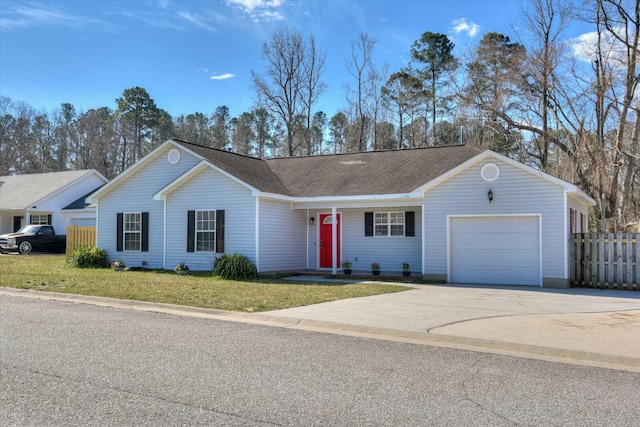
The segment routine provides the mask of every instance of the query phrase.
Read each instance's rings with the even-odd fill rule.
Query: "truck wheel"
[[[32,245],[28,242],[21,242],[19,246],[19,252],[22,254],[26,255],[32,252]]]

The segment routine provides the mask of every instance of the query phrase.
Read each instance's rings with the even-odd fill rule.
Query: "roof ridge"
[[[255,160],[264,160],[257,157],[247,155],[239,153],[232,151],[221,149],[203,145],[190,142],[186,141],[176,138],[170,138],[179,143],[193,146],[206,149],[223,153],[231,154],[245,158]]]
[[[420,147],[413,147],[389,149],[378,150],[358,151],[342,153],[323,153],[311,155],[288,156],[274,157],[263,159],[267,161],[272,160],[277,160],[299,158],[328,157],[335,156],[342,156],[360,154],[364,155],[376,153],[403,152],[401,151],[417,151],[422,150],[443,148],[460,147],[468,147],[476,150],[480,152],[484,151],[475,147],[464,144],[447,144],[449,145],[444,145]]]
[[[0,179],[3,178],[11,177],[24,176],[45,175],[52,174],[64,173],[81,172],[87,172],[95,170],[96,169],[88,168],[86,169],[71,170],[61,171],[39,172],[33,173],[26,173],[7,175],[0,176]]]

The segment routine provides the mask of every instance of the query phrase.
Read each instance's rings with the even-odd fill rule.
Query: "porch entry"
[[[332,214],[319,214],[320,221],[319,232],[320,268],[332,268]],[[337,248],[338,269],[340,262],[340,252],[341,218],[340,214],[337,214],[337,240],[336,244]]]

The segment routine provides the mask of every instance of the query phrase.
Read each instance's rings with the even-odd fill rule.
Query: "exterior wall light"
[[[490,189],[487,194],[488,200],[490,205],[492,203],[493,199],[493,193],[491,189]]]
[[[314,225],[315,219],[314,217],[310,217],[309,219],[309,223],[312,227]]]

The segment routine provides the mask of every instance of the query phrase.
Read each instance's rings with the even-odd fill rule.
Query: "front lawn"
[[[204,272],[193,272],[186,276],[179,276],[170,271],[149,270],[116,272],[110,269],[82,269],[66,266],[64,256],[54,255],[34,255],[28,256],[0,256],[0,286],[16,288],[98,296],[228,310],[250,312],[268,311],[350,298],[403,291],[410,288],[395,285],[367,284],[301,283],[266,277],[250,281],[223,280]]]

